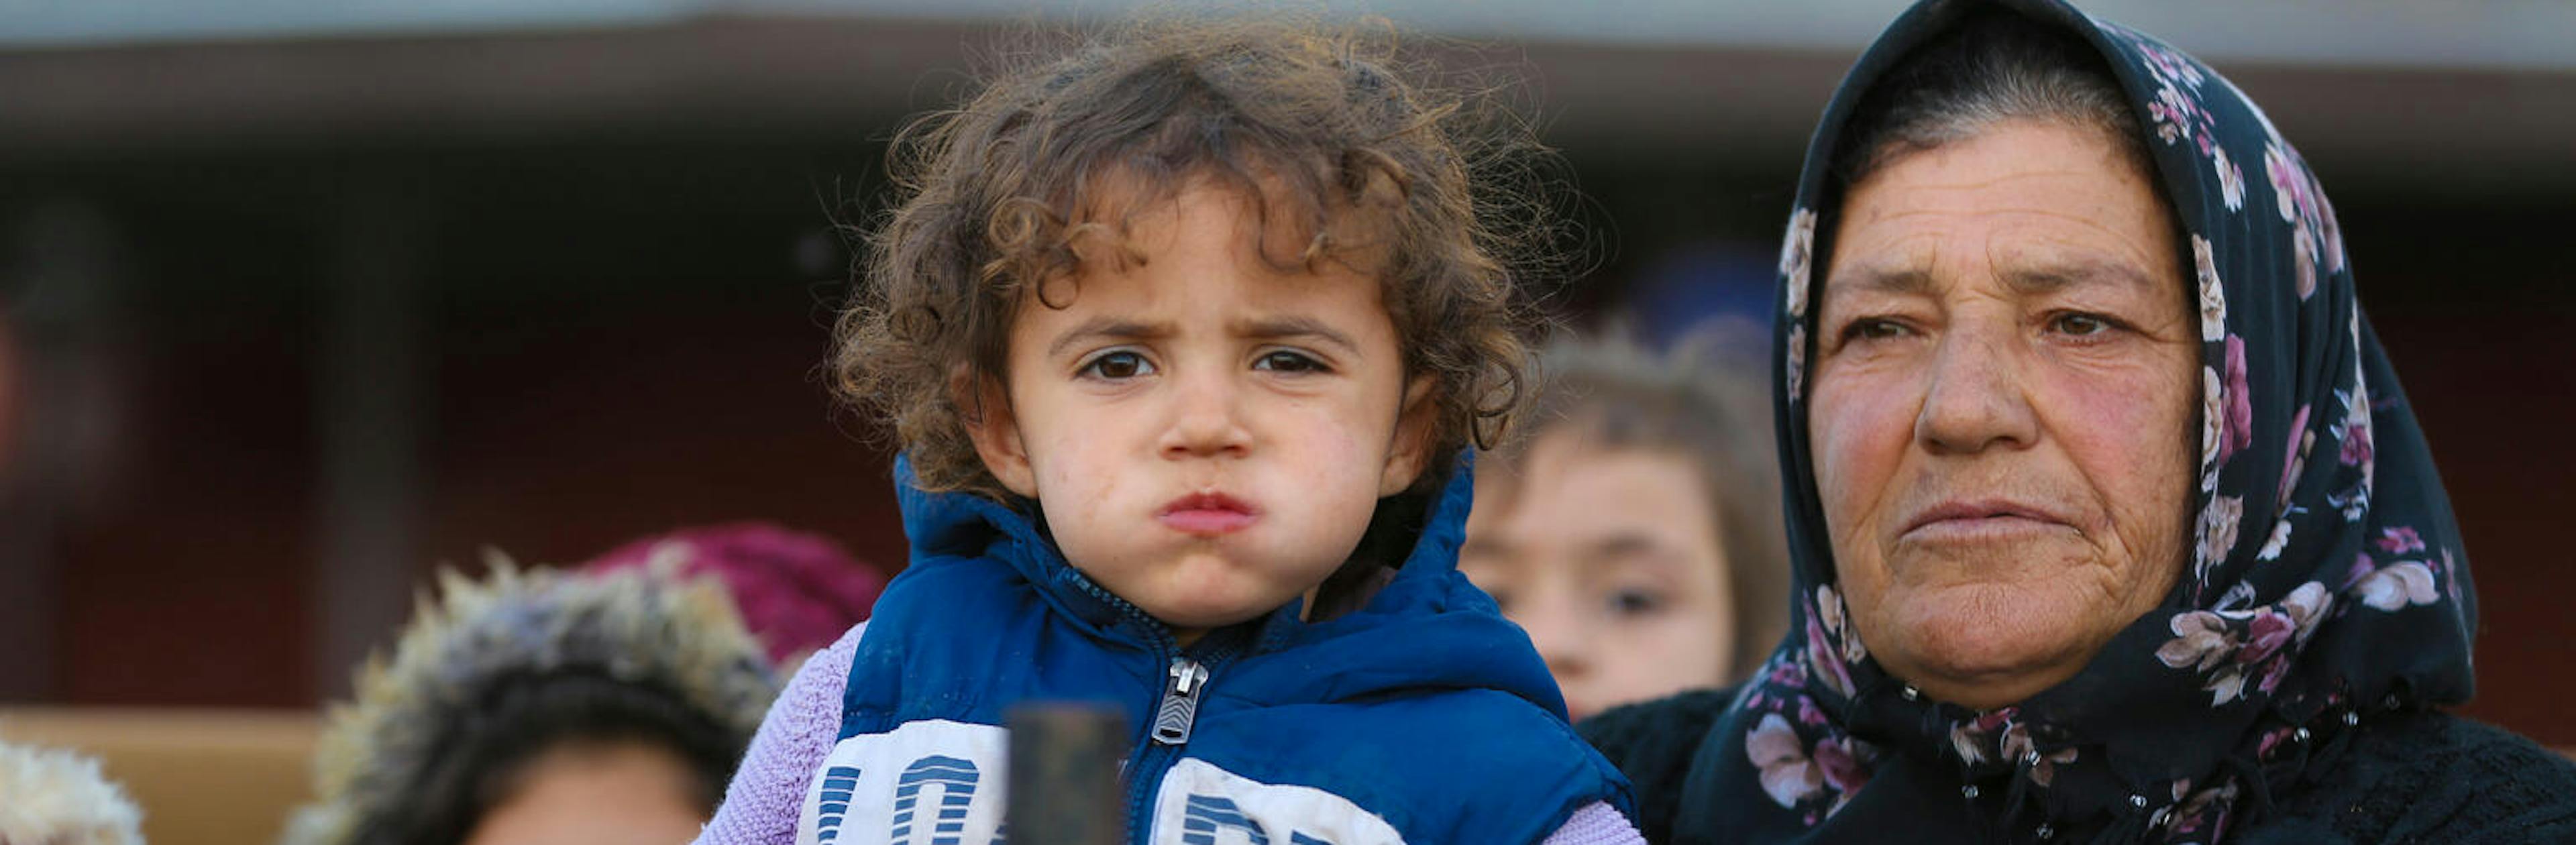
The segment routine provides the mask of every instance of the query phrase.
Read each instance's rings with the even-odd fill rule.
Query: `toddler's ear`
[[[951,378],[951,390],[962,421],[984,466],[1005,488],[1019,495],[1034,498],[1037,493],[1027,451],[1006,392],[997,379],[972,373],[961,367]]]
[[[1379,498],[1391,496],[1410,488],[1426,467],[1439,404],[1430,399],[1437,380],[1428,374],[1415,376],[1408,383],[1396,427],[1395,436],[1381,480]]]

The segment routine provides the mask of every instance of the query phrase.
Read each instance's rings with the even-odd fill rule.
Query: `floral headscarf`
[[[1782,258],[1776,396],[1796,589],[1791,633],[1698,749],[1677,828],[1750,841],[1925,840],[2214,842],[2317,772],[2370,712],[2463,702],[2470,693],[2475,603],[2457,529],[2421,433],[2377,339],[2360,312],[2335,215],[2303,161],[2252,102],[2211,69],[2154,39],[2050,0],[1928,0],[1901,17],[1852,70],[1813,138]],[[2200,318],[2203,403],[2192,559],[2164,604],[2118,633],[2075,677],[2014,706],[1977,712],[1933,701],[1884,671],[1845,619],[1807,440],[1805,392],[1820,206],[1834,197],[1829,165],[1861,98],[1914,48],[1958,25],[1971,11],[1996,8],[2066,32],[2104,57],[2136,112],[2162,186],[2182,227]]]

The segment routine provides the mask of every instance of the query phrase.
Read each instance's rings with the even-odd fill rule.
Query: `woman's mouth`
[[[1905,538],[1920,542],[1985,542],[2006,541],[2043,533],[2052,534],[2072,529],[2068,521],[2040,507],[2006,500],[1954,501],[1941,503],[1914,516],[1901,534]]]
[[[1186,534],[1205,536],[1223,535],[1247,528],[1259,519],[1259,511],[1249,504],[1222,493],[1211,492],[1187,495],[1169,502],[1155,514],[1156,520],[1168,528]]]

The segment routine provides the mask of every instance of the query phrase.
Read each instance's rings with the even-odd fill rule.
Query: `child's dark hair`
[[[870,235],[860,288],[837,325],[833,379],[840,396],[889,422],[923,489],[1002,492],[976,455],[966,430],[982,380],[1003,378],[1011,319],[1024,304],[1059,308],[1085,261],[1137,261],[1121,235],[1134,210],[1204,178],[1254,197],[1266,258],[1284,269],[1344,261],[1378,276],[1403,349],[1407,377],[1429,375],[1437,411],[1425,481],[1445,475],[1448,458],[1469,443],[1489,445],[1521,405],[1527,354],[1516,292],[1520,274],[1544,267],[1557,231],[1542,192],[1517,188],[1539,148],[1516,123],[1490,119],[1499,112],[1406,81],[1394,61],[1394,37],[1383,30],[1272,18],[1158,20],[1123,27],[1054,61],[1001,74],[961,108],[919,118],[897,138],[889,160],[895,206]],[[1282,223],[1301,240],[1293,255],[1276,254],[1270,232]]]
[[[517,673],[493,681],[459,720],[443,726],[415,782],[411,801],[360,826],[348,840],[353,845],[453,845],[467,841],[485,818],[515,791],[535,763],[548,752],[583,747],[631,745],[660,752],[685,765],[698,812],[712,814],[749,740],[738,729],[694,708],[681,693],[651,683],[611,677],[605,667]]]

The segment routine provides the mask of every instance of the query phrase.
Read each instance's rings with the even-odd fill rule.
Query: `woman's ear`
[[[1431,375],[1415,375],[1407,385],[1378,495],[1382,498],[1400,493],[1412,486],[1425,468],[1440,404],[1431,400],[1436,381]]]
[[[1006,391],[998,379],[961,367],[951,378],[951,390],[962,421],[983,465],[1005,488],[1018,495],[1035,499],[1037,492],[1028,454]]]

